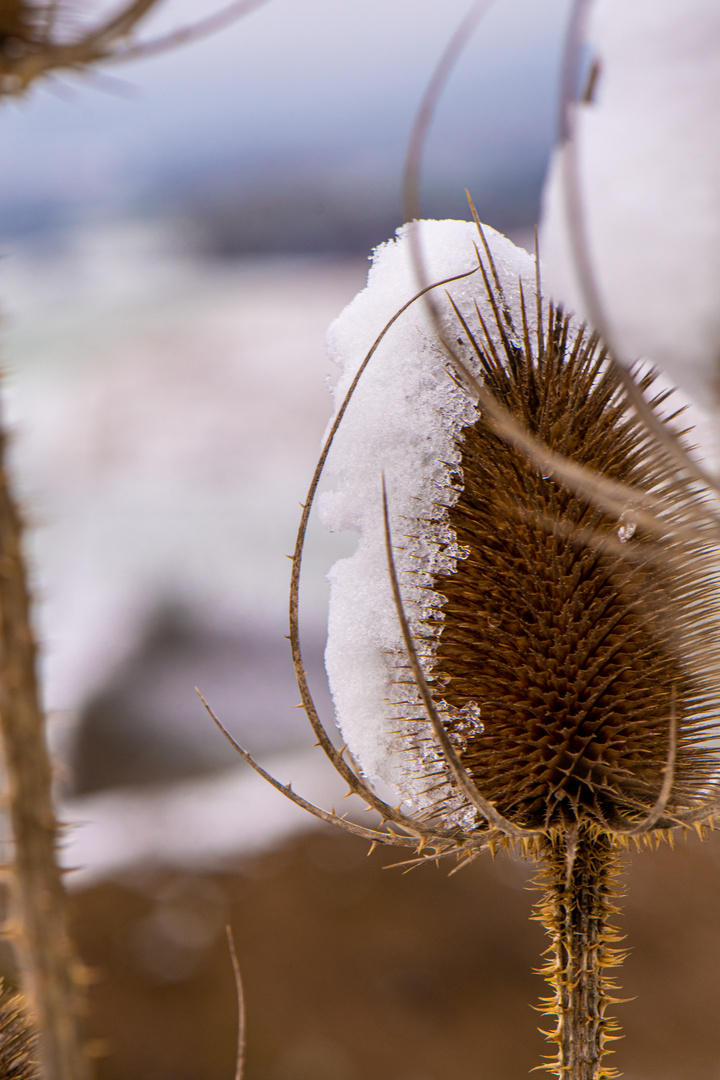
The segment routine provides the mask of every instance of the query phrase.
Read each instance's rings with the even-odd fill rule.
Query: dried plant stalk
[[[606,1015],[606,1007],[614,1001],[615,984],[611,975],[613,968],[621,964],[622,956],[614,946],[620,939],[607,921],[617,909],[613,903],[613,875],[617,862],[617,850],[610,838],[584,826],[573,840],[576,845],[572,853],[568,852],[567,838],[560,833],[553,834],[544,845],[542,882],[548,890],[536,916],[548,930],[552,943],[549,959],[542,972],[554,992],[544,1003],[544,1013],[556,1020],[556,1028],[546,1033],[549,1041],[557,1044],[557,1056],[547,1066],[561,1080],[610,1080],[617,1072],[602,1065],[608,1042],[617,1037],[617,1023]]]
[[[19,960],[23,990],[40,1034],[39,1041],[42,1080],[84,1080],[90,1072],[78,1032],[83,1000],[78,979],[82,969],[72,948],[68,925],[68,904],[56,858],[58,827],[51,799],[52,772],[45,739],[45,724],[39,697],[36,669],[37,653],[31,622],[27,572],[22,550],[22,526],[9,486],[5,462],[5,437],[0,431],[0,724],[8,787],[9,811],[14,844],[14,859],[10,881],[11,914],[8,929]]]

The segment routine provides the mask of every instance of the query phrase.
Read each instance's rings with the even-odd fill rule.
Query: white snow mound
[[[438,760],[414,685],[398,685],[406,661],[398,619],[393,603],[385,549],[381,487],[383,474],[387,485],[394,552],[406,609],[428,672],[442,615],[442,596],[425,588],[435,575],[452,572],[463,554],[448,523],[447,507],[457,498],[460,453],[455,445],[459,432],[477,417],[476,405],[448,374],[447,359],[425,303],[418,299],[392,326],[362,375],[334,441],[327,468],[336,486],[321,498],[321,517],[330,530],[356,529],[360,536],[354,556],[336,563],[330,573],[331,592],[326,666],[341,733],[366,775],[384,780],[421,807],[427,782],[422,757]],[[429,279],[432,283],[479,267],[476,246],[482,250],[478,229],[468,221],[425,221],[402,227],[394,239],[376,249],[367,285],[329,329],[329,352],[342,371],[334,392],[336,412],[368,350],[387,322],[418,290],[409,237],[411,229],[418,227]],[[446,289],[476,333],[476,300],[489,329],[495,324],[480,271],[433,291],[450,341],[463,340],[457,348],[470,365],[473,361],[466,335],[446,296]],[[485,232],[507,304],[519,323],[519,278],[527,298],[535,296],[535,260],[489,227]],[[405,753],[415,743],[419,753]]]

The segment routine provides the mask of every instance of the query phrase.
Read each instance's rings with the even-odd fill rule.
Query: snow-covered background
[[[233,848],[213,835],[207,809],[214,797],[206,780],[196,798],[187,784],[190,776],[235,767],[236,756],[210,722],[193,688],[197,686],[238,739],[263,758],[298,750],[297,770],[287,763],[283,779],[307,771],[302,750],[310,746],[285,638],[290,561],[299,512],[328,413],[325,327],[363,282],[363,263],[313,258],[269,258],[205,267],[173,250],[172,239],[161,232],[131,226],[78,235],[74,247],[55,260],[8,258],[0,271],[7,311],[4,346],[15,362],[4,385],[17,483],[33,527],[31,547],[51,737],[73,774],[60,777],[61,791],[86,796],[64,812],[85,822],[69,833],[68,863],[77,867],[100,861],[107,871],[123,825],[122,797],[108,815],[89,793],[128,786],[128,836],[138,858],[157,856],[164,846],[136,827],[133,814],[150,819],[164,837],[174,832],[190,858]],[[327,712],[322,669],[327,566],[342,550],[316,528],[307,561],[307,586],[303,591],[306,652],[320,701]],[[296,828],[305,821],[271,792],[270,813],[247,813],[241,791],[233,814],[225,796],[215,819],[238,821],[236,848],[254,847],[277,834],[276,814]],[[136,787],[181,781],[191,805],[204,802],[205,840],[193,839],[169,811],[158,813],[156,795],[146,805]],[[86,852],[83,839],[98,813],[113,829]],[[342,797],[330,769],[317,798]],[[130,857],[121,842],[119,865]],[[242,766],[238,782],[250,779]]]
[[[648,357],[676,383],[717,417],[720,344],[720,215],[718,211],[720,156],[716,119],[720,105],[720,9],[714,0],[632,0],[598,0],[590,6],[583,51],[596,72],[589,98],[570,111],[571,144],[557,148],[545,192],[541,244],[546,263],[546,278],[556,298],[587,318],[602,334],[619,359],[631,364],[638,355]]]

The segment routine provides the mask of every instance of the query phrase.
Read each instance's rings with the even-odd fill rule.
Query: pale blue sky
[[[105,215],[165,183],[171,187],[211,176],[240,185],[244,177],[296,168],[314,170],[322,162],[340,184],[399,185],[404,149],[417,105],[438,56],[468,8],[468,0],[272,0],[224,33],[157,59],[103,69],[117,85],[65,77],[35,88],[26,101],[6,103],[0,116],[0,144],[3,148],[0,209],[39,202],[66,202]],[[569,0],[497,0],[465,49],[440,105],[427,150],[427,178],[461,189],[508,185],[521,173],[539,174],[555,130],[558,55]],[[210,6],[197,0],[168,0],[155,23],[164,26],[183,24]]]

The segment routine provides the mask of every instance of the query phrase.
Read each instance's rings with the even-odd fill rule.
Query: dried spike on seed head
[[[544,476],[479,418],[458,435],[464,485],[447,518],[459,545],[468,550],[455,571],[435,576],[436,589],[444,596],[443,620],[430,673],[446,701],[457,711],[473,704],[480,709],[483,726],[470,736],[460,756],[480,790],[505,815],[526,828],[588,819],[617,828],[652,809],[668,755],[671,698],[677,686],[678,745],[675,781],[668,809],[675,813],[693,808],[717,773],[717,755],[697,744],[704,721],[720,714],[717,686],[703,674],[708,642],[693,642],[692,623],[704,617],[713,622],[715,574],[702,542],[666,545],[598,511],[592,503]],[[572,350],[560,347],[568,334],[568,319],[557,317],[545,336],[550,348],[541,357],[515,355],[502,369],[488,363],[483,373],[485,386],[523,423],[553,448],[617,481],[646,489],[650,477],[656,489],[665,490],[669,520],[700,499],[693,485],[680,485],[663,452],[631,416],[615,371],[605,367],[593,339],[578,333]],[[617,536],[632,552],[631,560],[591,543],[593,537]]]
[[[4,987],[2,979],[0,979],[0,1080],[38,1080],[38,1042],[37,1035],[27,1014],[22,996],[13,993]]]

